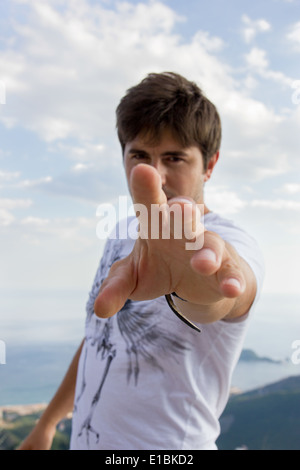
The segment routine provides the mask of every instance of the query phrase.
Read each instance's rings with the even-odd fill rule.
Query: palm
[[[178,295],[185,298],[194,303],[202,303],[206,304],[220,300],[224,295],[219,286],[218,270],[222,264],[229,256],[222,244],[218,262],[204,261],[199,258],[200,251],[186,250],[186,238],[174,239],[172,230],[168,239],[138,238],[129,256],[117,262],[113,265],[107,278],[103,283],[95,303],[95,313],[102,317],[107,317],[116,313],[121,309],[128,298],[134,300],[149,300],[176,291]],[[167,199],[161,188],[159,175],[151,166],[141,164],[136,167],[132,174],[131,185],[133,199],[134,203],[139,203],[147,208],[147,214],[151,214],[151,204],[167,205]],[[150,234],[151,220],[143,218],[140,222],[140,229],[143,234],[146,224]],[[211,244],[216,235],[206,231],[205,236],[205,243]],[[195,205],[189,217],[193,220],[193,230],[195,230]],[[198,224],[200,230],[202,224]],[[185,202],[181,202],[182,207]]]

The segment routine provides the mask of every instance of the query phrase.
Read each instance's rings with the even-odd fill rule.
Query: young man
[[[252,308],[258,297],[263,277],[263,265],[260,252],[254,240],[231,222],[210,211],[204,204],[204,184],[210,177],[219,157],[221,126],[218,111],[195,84],[174,73],[151,74],[138,85],[128,91],[117,109],[117,129],[123,153],[124,165],[130,192],[137,209],[139,237],[115,237],[125,232],[133,220],[122,222],[107,242],[87,305],[86,336],[77,352],[62,384],[36,427],[20,448],[46,449],[50,448],[56,425],[68,411],[73,410],[71,449],[136,449],[169,450],[215,449],[220,429],[218,420],[227,402],[232,373],[240,355]],[[161,208],[162,220],[171,219],[169,236],[162,236],[162,226],[154,222],[152,208]],[[179,219],[175,217],[175,206],[181,210]],[[197,216],[198,206],[202,208],[202,219]],[[174,235],[180,220],[182,229]]]

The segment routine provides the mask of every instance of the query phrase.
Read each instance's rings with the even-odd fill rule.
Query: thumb
[[[107,318],[112,316],[118,312],[124,305],[126,301],[130,296],[134,289],[134,280],[132,274],[133,270],[131,265],[130,256],[122,260],[118,261],[113,264],[107,277],[103,282],[94,304],[94,311],[97,316],[103,318]]]

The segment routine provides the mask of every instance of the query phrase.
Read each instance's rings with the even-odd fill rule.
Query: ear
[[[208,163],[207,168],[204,174],[204,182],[208,181],[210,178],[214,168],[219,158],[219,151],[211,157]]]

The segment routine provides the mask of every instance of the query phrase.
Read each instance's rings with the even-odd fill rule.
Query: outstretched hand
[[[139,164],[132,170],[130,184],[132,198],[134,203],[145,208],[143,215],[139,214],[140,236],[136,241],[132,252],[125,258],[114,263],[101,287],[93,309],[98,317],[106,318],[114,315],[122,308],[127,299],[138,300],[150,300],[172,292],[196,306],[211,305],[218,303],[223,299],[236,299],[242,296],[246,288],[245,270],[241,260],[234,250],[223,241],[216,233],[205,230],[201,222],[197,206],[195,202],[186,198],[176,198],[168,200],[162,188],[159,174],[152,166],[145,164]],[[169,237],[162,237],[162,226],[158,230],[158,238],[151,237],[151,229],[155,228],[151,211],[152,207],[164,207],[162,218],[169,215],[172,219],[172,211],[167,211],[175,205],[181,209],[182,218],[181,237],[175,236],[176,227],[171,225]],[[187,249],[187,244],[193,242],[194,249]],[[194,239],[190,238],[192,232]]]

